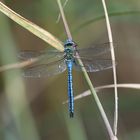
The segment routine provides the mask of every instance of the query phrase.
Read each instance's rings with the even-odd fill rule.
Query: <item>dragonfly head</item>
[[[67,39],[65,43],[64,44],[65,52],[66,50],[67,49],[76,50],[77,44],[70,39]]]
[[[71,39],[67,39],[65,43],[64,44],[65,49],[66,48],[70,46],[75,46],[75,44]]]

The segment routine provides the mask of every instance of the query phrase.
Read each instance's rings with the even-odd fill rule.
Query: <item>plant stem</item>
[[[102,105],[99,99],[93,86],[88,74],[87,73],[85,68],[83,67],[82,68],[82,70],[85,78],[87,82],[87,84],[88,84],[92,94],[93,95],[95,100],[100,112],[105,124],[108,131],[109,135],[111,139],[112,140],[114,140],[114,135],[109,122],[106,115]],[[72,38],[67,22],[65,18],[64,12],[62,7],[61,2],[60,0],[57,0],[59,6],[60,12],[65,28],[68,38],[69,38],[73,39]],[[81,66],[83,66],[83,63],[80,58],[79,60],[78,58],[78,61]],[[76,54],[79,56],[78,53]],[[81,57],[77,57],[79,58]]]
[[[35,35],[37,36],[52,46],[61,51],[65,50],[64,49],[64,48],[61,41],[60,42],[57,38],[47,31],[38,26],[30,21],[26,19],[12,10],[1,2],[0,3],[0,11],[6,15],[11,19],[26,29],[31,32]]]
[[[57,0],[60,11],[60,15],[61,15],[64,26],[68,39],[72,40],[72,36],[70,30],[66,19],[65,16],[62,5],[61,6],[61,1],[59,0]]]
[[[110,43],[111,53],[113,68],[114,85],[115,97],[115,103],[114,118],[114,132],[115,136],[117,135],[117,131],[118,117],[118,98],[117,83],[117,79],[116,70],[115,59],[115,55],[113,41],[112,33],[110,23],[108,14],[106,6],[105,0],[102,0],[103,8],[104,10],[106,23],[108,35],[109,41]]]

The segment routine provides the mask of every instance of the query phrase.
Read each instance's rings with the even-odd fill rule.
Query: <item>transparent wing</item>
[[[112,68],[112,60],[101,60],[103,59],[99,60],[85,59],[81,59],[83,63],[83,66],[79,65],[78,62],[78,60],[75,60],[74,62],[74,66],[76,70],[82,70],[82,67],[84,67],[85,68],[87,72],[95,72],[104,70]]]
[[[106,43],[93,45],[92,47],[80,49],[77,49],[77,51],[80,57],[85,57],[90,58],[96,56],[101,55],[110,51],[110,47],[109,44],[111,43],[108,42]],[[76,55],[75,56],[76,58]]]
[[[47,77],[51,76],[64,72],[66,69],[66,65],[64,59],[60,59],[62,60],[57,61],[47,64],[42,64],[30,67],[29,67],[26,69],[25,70],[23,74],[24,77],[34,78]]]
[[[42,55],[40,54],[42,53],[35,51],[27,51],[25,50],[18,53],[18,58],[23,59],[21,60],[26,60],[36,58]]]
[[[49,50],[37,51],[23,50],[25,51],[20,51],[18,54],[18,58],[20,58],[22,60],[27,60],[35,58],[38,58],[39,60],[43,58],[47,58],[56,57],[60,58],[60,57],[64,56],[64,52],[60,52],[56,50]]]

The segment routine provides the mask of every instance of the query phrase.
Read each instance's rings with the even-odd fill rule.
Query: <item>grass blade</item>
[[[0,67],[0,72],[3,72],[8,70],[15,69],[23,68],[32,64],[36,62],[38,59],[35,59],[34,57],[34,59],[20,62],[11,64],[8,64]]]
[[[85,78],[90,89],[92,94],[93,94],[94,98],[100,112],[103,119],[108,132],[111,139],[111,140],[115,140],[111,138],[114,138],[114,135],[111,127],[105,112],[101,103],[99,99],[93,86],[88,74],[85,69],[86,68],[82,67],[82,70]],[[61,2],[60,0],[57,0],[60,10],[60,12],[64,25],[68,38],[72,39],[71,33],[67,24],[67,22],[65,18],[64,12],[62,7]],[[79,64],[82,65],[83,65],[83,64],[81,60],[82,59],[78,59]],[[78,54],[77,55],[78,57]]]
[[[112,33],[110,23],[107,9],[106,5],[105,0],[102,0],[103,7],[105,15],[106,24],[108,35],[109,40],[110,44],[111,51],[111,55],[113,67],[113,71],[114,83],[115,99],[115,103],[114,118],[114,132],[116,138],[117,132],[118,117],[118,98],[117,83],[117,79],[116,70],[115,59],[115,55],[113,41]]]
[[[18,14],[9,8],[1,2],[0,3],[0,11],[6,15],[11,19],[26,29],[31,32],[35,35],[37,36],[52,46],[61,51],[65,50],[64,49],[62,43],[55,37],[50,33],[40,27],[28,20]]]
[[[123,83],[121,84],[117,84],[117,88],[127,88],[128,90],[128,88],[132,89],[136,89],[140,90],[140,84],[127,83]],[[74,100],[78,100],[90,95],[91,95],[91,91],[89,90],[86,91],[74,97]],[[111,88],[114,88],[114,84],[110,84],[112,85],[105,85],[97,87],[95,87],[96,92],[100,92],[98,91]],[[63,104],[67,103],[69,101],[64,101]]]

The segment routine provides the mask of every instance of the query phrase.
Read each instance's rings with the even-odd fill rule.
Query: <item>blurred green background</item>
[[[67,109],[67,105],[62,105],[63,101],[67,100],[67,72],[61,74],[50,78],[34,79],[22,78],[22,70],[17,70],[10,70],[0,73],[0,140],[48,140],[89,140],[93,139],[100,140],[105,140],[109,139],[108,134],[95,102],[92,96],[86,97],[75,102],[75,117],[70,120]],[[114,41],[116,47],[117,71],[118,83],[140,83],[140,64],[139,66],[140,58],[140,1],[136,0],[121,0],[115,1],[107,0],[107,7],[109,12],[112,16],[110,18]],[[106,26],[104,18],[99,18],[104,15],[101,1],[94,0],[85,0],[79,1],[69,0],[64,10],[74,39],[80,48],[90,46],[95,43],[99,43],[108,42]],[[51,47],[40,39],[30,33],[1,13],[0,14],[0,66],[18,62],[17,54],[21,50],[40,50]],[[55,0],[23,0],[14,1],[4,0],[5,4],[18,13],[50,32],[64,42],[66,37],[61,19],[58,24],[56,22],[59,11],[57,3]],[[118,135],[119,139],[128,140],[140,140],[140,97],[139,90],[131,89],[119,89],[119,118]],[[101,90],[98,94],[112,126],[113,126],[114,100],[114,90]],[[91,74],[89,74],[94,86],[104,85],[113,83],[112,70],[107,70]],[[88,89],[86,82],[81,73],[74,71],[73,70],[74,94],[77,95]],[[117,13],[113,15],[110,13]]]

